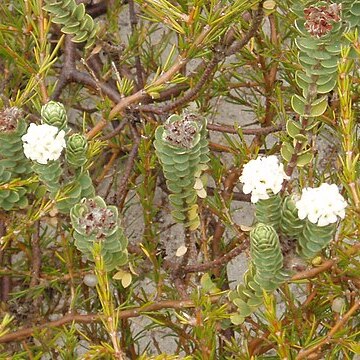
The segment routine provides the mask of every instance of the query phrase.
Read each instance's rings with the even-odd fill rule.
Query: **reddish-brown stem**
[[[208,124],[207,127],[208,130],[216,131],[221,132],[233,134],[238,134],[239,130],[245,135],[266,135],[275,132],[280,131],[284,128],[281,124],[276,126],[270,126],[263,128],[259,128],[249,129],[243,128],[237,129],[236,127],[220,124]]]
[[[118,193],[118,199],[117,204],[120,209],[123,207],[128,191],[127,187],[137,156],[140,143],[140,138],[137,132],[136,126],[130,123],[131,132],[132,130],[134,144],[132,149],[128,157],[125,167],[124,174],[121,180],[119,185],[117,195]]]
[[[190,265],[186,266],[184,270],[185,273],[204,272],[211,269],[219,267],[225,265],[233,259],[240,254],[247,248],[248,248],[248,242],[244,242],[239,245],[227,253],[223,255],[219,258],[202,264],[198,264]]]
[[[234,188],[238,181],[240,174],[240,168],[232,168],[229,172],[223,183],[224,189],[221,194],[224,201],[228,200],[231,196]],[[219,219],[216,224],[213,236],[212,247],[212,255],[214,259],[222,257],[221,243],[222,237],[224,233],[225,229],[223,222]],[[220,276],[220,271],[219,266],[215,266],[213,270],[216,276]]]
[[[41,257],[40,238],[39,234],[40,226],[40,222],[38,221],[34,224],[35,226],[35,231],[32,237],[31,247],[32,253],[32,257],[31,259],[32,267],[30,284],[30,288],[35,286],[39,283],[41,267]]]
[[[309,359],[309,356],[315,352],[320,350],[323,346],[329,343],[334,336],[346,323],[350,318],[360,307],[360,299],[358,299],[354,304],[339,320],[331,329],[324,339],[320,341],[315,345],[311,347],[308,349],[304,349],[300,351],[296,358],[296,360],[307,359]]]
[[[96,180],[95,183],[98,184],[103,180],[112,168],[116,159],[117,159],[120,151],[119,149],[114,149],[113,148],[111,157],[107,164],[105,166],[103,170]]]
[[[19,330],[0,337],[0,343],[6,343],[14,341],[19,341],[33,335],[32,334],[36,331],[58,327],[60,327],[74,322],[77,323],[89,324],[95,322],[101,321],[101,315],[97,314],[88,314],[84,315],[76,314],[68,314],[57,320],[52,321],[36,326]],[[157,311],[164,309],[179,309],[192,308],[196,306],[192,300],[188,299],[181,300],[165,300],[121,311],[118,312],[118,319],[124,319],[142,316],[143,313]],[[211,303],[215,303],[220,300],[220,296],[210,296]]]

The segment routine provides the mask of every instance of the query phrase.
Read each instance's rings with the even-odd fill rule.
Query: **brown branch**
[[[123,177],[121,180],[117,193],[119,197],[118,196],[117,206],[121,209],[123,206],[128,192],[127,187],[137,156],[140,143],[140,138],[137,132],[135,125],[131,124],[130,123],[130,128],[132,131],[134,143],[133,147],[131,151],[127,160]]]
[[[193,100],[201,90],[204,85],[211,79],[211,74],[216,68],[220,60],[220,56],[216,54],[213,58],[207,65],[204,71],[199,80],[192,89],[191,89],[182,97],[166,105],[159,109],[163,113],[165,114],[169,112],[173,111],[179,107]]]
[[[336,264],[336,260],[335,259],[333,260],[328,260],[324,262],[324,263],[317,267],[306,270],[298,273],[293,276],[292,275],[291,281],[294,281],[308,279],[313,278],[317,275],[323,272],[324,272],[332,267]]]
[[[202,272],[218,267],[225,265],[233,259],[240,254],[247,248],[248,248],[248,242],[243,242],[238,246],[233,249],[219,258],[212,261],[206,263],[200,264],[189,265],[184,268],[184,272],[187,273]]]
[[[54,90],[51,97],[54,100],[58,100],[65,86],[72,82],[76,82],[84,85],[92,90],[100,88],[101,92],[107,96],[114,102],[119,102],[121,99],[121,95],[117,92],[116,87],[111,85],[111,84],[100,81],[97,81],[88,74],[77,70],[76,65],[76,53],[77,45],[71,41],[71,37],[67,35],[64,42],[64,59],[62,68],[60,73],[58,77],[58,81]],[[96,57],[89,60],[91,64],[95,67]]]
[[[41,265],[41,256],[40,239],[39,232],[40,222],[38,221],[34,224],[35,228],[35,232],[32,237],[32,260],[32,269],[31,274],[30,287],[34,287],[34,286],[38,285],[40,277]]]
[[[110,139],[119,133],[124,129],[128,122],[126,118],[119,123],[119,124],[114,130],[107,134],[101,137],[100,140],[105,141]]]
[[[102,15],[106,13],[107,9],[107,0],[104,0],[104,1],[89,5],[86,6],[86,12],[94,18],[95,18]]]
[[[245,135],[266,135],[275,132],[280,131],[284,128],[282,124],[274,126],[270,126],[262,128],[255,128],[251,129],[241,128],[237,129],[237,127],[220,124],[208,124],[207,127],[208,130],[216,131],[221,132],[233,134],[238,134],[239,130]]]
[[[256,33],[258,30],[262,22],[264,14],[263,10],[263,6],[264,0],[261,0],[257,9],[254,16],[253,22],[250,28],[243,38],[241,40],[233,42],[231,46],[226,50],[225,55],[227,57],[235,54],[239,52],[250,40]]]
[[[228,56],[232,55],[237,52],[241,50],[250,40],[253,37],[260,26],[263,18],[263,8],[262,10],[263,1],[261,1],[255,15],[253,23],[249,30],[241,40],[233,43],[228,49],[223,51],[219,48],[215,50],[215,54],[211,61],[206,65],[203,73],[199,80],[192,89],[191,89],[182,97],[162,107],[158,108],[151,106],[147,105],[141,106],[138,109],[142,111],[150,112],[158,114],[165,114],[189,102],[195,98],[197,94],[201,91],[202,87],[209,81],[211,74],[218,64],[219,62],[223,60]],[[171,95],[175,96],[174,92],[174,88]],[[163,96],[166,94],[162,94],[159,96]]]
[[[144,70],[141,63],[140,57],[138,53],[136,53],[134,59],[135,57],[135,65],[137,81],[137,89],[141,89],[145,86],[144,81],[143,73],[144,75]],[[138,23],[137,16],[135,9],[134,1],[133,0],[129,0],[128,2],[129,6],[129,12],[130,22],[133,35],[134,33],[137,29],[136,28]],[[137,39],[139,37],[134,37],[136,40],[136,48],[138,52],[140,48]]]
[[[240,41],[236,43],[236,47],[230,47],[231,51],[224,51],[220,58],[222,59],[237,52],[247,44],[257,31],[261,24],[263,16],[263,11],[262,7],[263,1],[261,1],[255,15],[253,23],[250,29]],[[138,110],[142,111],[140,103],[150,98],[144,88],[135,93],[119,101],[110,112],[109,116],[109,120],[114,119],[117,115],[122,113],[127,107],[133,104],[138,104]],[[156,87],[170,81],[174,75],[180,71],[190,60],[190,59],[185,56],[180,55],[176,60],[172,67],[158,78],[151,84],[152,87]],[[87,137],[89,139],[93,137],[98,133],[106,126],[107,122],[104,118],[95,125],[93,129],[88,132]],[[205,27],[202,33],[195,41],[193,45],[200,45],[210,29],[209,27]],[[178,104],[186,103],[188,98],[192,99],[194,95],[194,92],[190,90],[189,94],[185,94],[184,98],[178,100]],[[152,113],[162,113],[164,110],[152,109]],[[210,74],[212,70],[212,62],[210,62],[209,66]],[[200,83],[199,86],[200,88],[204,85]],[[215,61],[216,57],[215,55],[212,61]]]
[[[51,96],[52,100],[58,100],[64,87],[71,81],[71,74],[75,68],[76,52],[76,44],[71,41],[71,37],[67,34],[64,41],[64,59],[62,68],[60,73],[58,79],[56,86]]]
[[[4,275],[0,277],[0,302],[2,302],[6,303],[9,299],[9,295],[11,291],[11,276],[7,275]],[[1,250],[1,246],[0,248],[0,265],[2,266],[7,265],[7,261],[5,260],[11,260],[9,255],[5,253],[5,249]],[[4,236],[6,233],[6,227],[5,222],[4,220],[0,218],[0,237]]]
[[[360,299],[354,303],[354,304],[344,316],[340,318],[340,319],[331,329],[324,339],[319,342],[315,345],[306,350],[304,349],[300,350],[295,360],[308,359],[310,354],[314,353],[315,351],[319,351],[324,345],[328,344],[336,333],[338,331],[343,327],[350,318],[360,307]]]
[[[36,326],[28,328],[24,328],[0,337],[0,343],[6,343],[14,341],[19,341],[28,337],[32,336],[33,333],[45,329],[60,327],[74,322],[77,323],[87,324],[101,321],[101,315],[97,314],[88,314],[84,315],[74,314],[68,314],[57,320],[52,321]],[[142,306],[140,306],[118,312],[118,319],[124,319],[138,317],[145,313],[162,310],[163,309],[176,309],[193,308],[197,306],[192,300],[186,299],[181,300],[166,300]],[[211,303],[217,303],[220,299],[220,295],[210,296]]]
[[[233,190],[237,183],[240,175],[240,168],[233,168],[229,171],[224,183],[224,189],[222,192],[222,197],[225,201],[231,197]],[[212,244],[212,252],[213,258],[217,258],[222,255],[221,246],[221,240],[225,230],[225,227],[222,221],[219,219],[216,224],[213,236]],[[219,266],[214,267],[214,272],[216,276],[220,276]]]

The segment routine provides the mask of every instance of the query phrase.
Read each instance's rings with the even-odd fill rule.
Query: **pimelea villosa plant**
[[[241,0],[136,0],[118,1],[30,0],[4,0],[0,2],[0,288],[0,358],[127,359],[161,360],[168,359],[354,359],[358,350],[359,280],[359,213],[360,205],[358,116],[359,104],[359,1]],[[197,115],[185,113],[196,103]],[[248,224],[254,211],[255,222]]]
[[[200,223],[198,212],[197,197],[206,198],[206,192],[201,178],[202,172],[208,168],[207,163],[209,161],[206,125],[206,120],[198,117],[192,114],[185,114],[181,116],[177,115],[173,115],[168,118],[163,126],[159,126],[156,131],[154,144],[156,152],[162,166],[168,189],[172,194],[168,197],[173,208],[172,215],[175,220],[182,223],[191,230],[195,230],[199,227]]]
[[[243,322],[245,317],[250,315],[262,304],[263,292],[270,293],[280,286],[289,276],[289,273],[284,267],[280,238],[289,238],[293,241],[297,241],[297,250],[299,255],[307,260],[311,260],[323,249],[329,244],[336,231],[338,220],[345,217],[346,200],[340,195],[337,185],[324,183],[317,188],[303,188],[300,199],[296,194],[286,195],[280,195],[283,181],[290,179],[285,173],[283,167],[275,156],[268,156],[252,160],[244,166],[240,180],[243,184],[243,193],[251,193],[251,201],[256,205],[255,220],[255,226],[250,232],[250,264],[249,269],[244,276],[244,285],[239,285],[229,296],[238,309],[238,313],[232,316],[233,323],[238,324]]]

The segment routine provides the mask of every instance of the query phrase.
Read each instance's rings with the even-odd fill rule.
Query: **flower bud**
[[[42,106],[41,111],[42,123],[54,126],[61,130],[65,128],[67,124],[67,116],[65,108],[63,104],[58,102],[53,101],[49,101],[48,103]]]
[[[88,145],[86,138],[83,135],[79,134],[74,134],[69,137],[69,138],[67,142],[66,153],[66,159],[69,164],[75,168],[81,167],[85,164],[87,160],[86,156]]]

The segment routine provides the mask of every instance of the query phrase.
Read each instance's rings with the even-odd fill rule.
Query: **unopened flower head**
[[[304,9],[305,20],[305,28],[307,29],[311,36],[319,38],[329,33],[333,28],[333,23],[341,21],[341,4],[335,4],[316,6],[313,5],[309,7]]]
[[[270,198],[271,192],[275,194],[279,193],[282,187],[283,180],[289,178],[284,171],[283,164],[279,163],[278,157],[272,155],[267,157],[260,157],[255,160],[252,160],[245,164],[243,170],[240,180],[243,184],[243,192],[247,194],[251,193],[251,202],[255,203],[259,200],[264,200]]]
[[[317,188],[304,188],[300,198],[296,203],[296,207],[298,210],[298,216],[301,220],[307,218],[310,222],[322,227],[336,222],[340,218],[345,218],[345,210],[347,203],[340,193],[338,187],[334,184],[323,183]]]
[[[60,156],[63,149],[66,145],[64,137],[65,137],[65,133],[63,130],[59,130],[57,127],[46,124],[38,125],[31,123],[28,129],[26,134],[22,136],[23,145],[24,151],[25,156],[31,160],[36,161],[41,164],[46,164],[52,160],[57,160]]]

